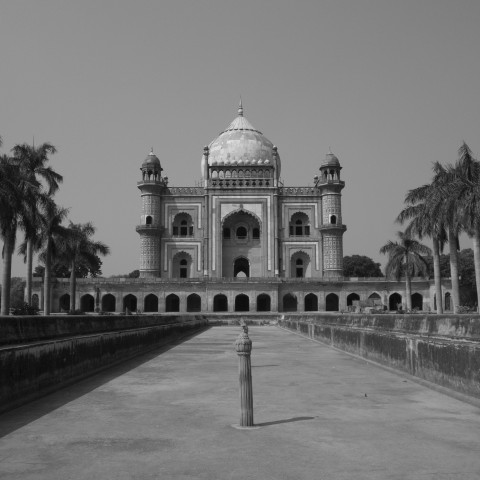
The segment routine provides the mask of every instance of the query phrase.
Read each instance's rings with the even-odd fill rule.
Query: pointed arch
[[[116,310],[116,300],[114,295],[109,293],[104,295],[103,296],[101,302],[101,307],[102,311],[107,312],[115,312]]]
[[[238,208],[228,213],[223,217],[221,222],[223,226],[228,219],[238,214],[245,214],[250,216],[255,220],[258,222],[259,226],[261,226],[262,222],[260,218],[254,213],[243,208]]]
[[[318,296],[312,293],[310,293],[305,296],[304,301],[304,310],[307,311],[318,311]]]
[[[154,294],[148,294],[144,299],[144,312],[158,312],[158,297]]]
[[[183,250],[181,250],[175,254],[172,260],[172,278],[191,278],[192,274],[192,270],[193,260],[191,254]]]
[[[70,296],[68,293],[64,293],[59,299],[59,312],[66,311],[68,312],[70,309]]]
[[[187,298],[187,312],[200,312],[201,310],[201,298],[198,294],[194,293],[191,293]]]
[[[80,298],[80,310],[84,312],[94,312],[95,310],[95,300],[93,296],[94,295],[86,294]]]
[[[416,292],[417,293],[412,294],[411,299],[412,309],[424,310],[423,309],[423,297],[420,293]]]
[[[389,300],[389,310],[392,311],[398,310],[402,305],[402,296],[397,292],[395,292],[390,295]]]
[[[302,250],[298,250],[291,254],[290,261],[290,276],[296,278],[307,278],[311,277],[311,260],[309,254]]]
[[[331,293],[326,296],[326,311],[338,311],[339,309],[339,297],[335,293]]]
[[[179,297],[175,294],[172,293],[167,296],[165,300],[166,304],[166,312],[179,312],[180,308],[180,301]]]
[[[137,310],[137,298],[134,294],[129,294],[124,297],[123,302],[123,311],[126,311],[127,309],[131,312],[136,312]]]
[[[356,293],[350,293],[347,297],[347,306],[353,306],[353,302],[356,301],[360,301],[360,296]]]

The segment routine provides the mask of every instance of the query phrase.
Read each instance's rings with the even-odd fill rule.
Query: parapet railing
[[[115,284],[130,283],[160,283],[167,284],[176,283],[185,284],[192,283],[203,284],[226,283],[261,283],[278,284],[285,283],[312,284],[327,283],[350,282],[369,282],[376,283],[381,282],[386,283],[397,282],[394,280],[389,280],[384,277],[348,277],[337,276],[333,277],[302,278],[290,277],[225,277],[215,278],[207,277],[185,278],[172,278],[156,277],[140,278],[118,277],[77,278],[77,283],[96,284],[104,284],[111,283]],[[414,277],[411,281],[418,282],[429,282],[429,280],[421,277]],[[53,280],[59,283],[69,283],[69,278],[57,278]],[[38,283],[42,282],[42,278],[38,277],[33,278],[34,283]]]

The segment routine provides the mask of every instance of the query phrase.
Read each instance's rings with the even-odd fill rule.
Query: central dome
[[[209,144],[208,166],[224,165],[270,165],[277,169],[279,176],[280,163],[280,159],[272,142],[265,137],[259,130],[255,129],[247,119],[243,115],[243,109],[241,101],[238,110],[238,115],[224,131],[214,140]]]

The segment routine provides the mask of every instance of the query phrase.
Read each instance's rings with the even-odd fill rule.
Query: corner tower
[[[322,236],[323,266],[323,273],[324,277],[339,277],[343,276],[343,234],[346,230],[346,226],[342,223],[341,200],[341,190],[345,187],[345,182],[340,179],[340,172],[342,168],[338,159],[332,152],[329,152],[320,167],[320,176],[315,178],[315,186],[321,191],[322,205],[322,219],[320,229]]]
[[[144,278],[149,277],[156,277],[160,276],[160,251],[161,237],[163,230],[161,219],[161,194],[166,187],[168,179],[162,176],[162,169],[158,157],[154,154],[152,150],[141,166],[142,180],[137,183],[137,187],[140,189],[142,200],[142,212],[140,225],[137,225],[136,230],[140,235],[141,242],[140,263],[140,277]]]

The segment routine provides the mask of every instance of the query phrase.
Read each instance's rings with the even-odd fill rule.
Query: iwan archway
[[[239,257],[234,260],[234,277],[250,277],[250,263],[248,259],[244,257]]]

